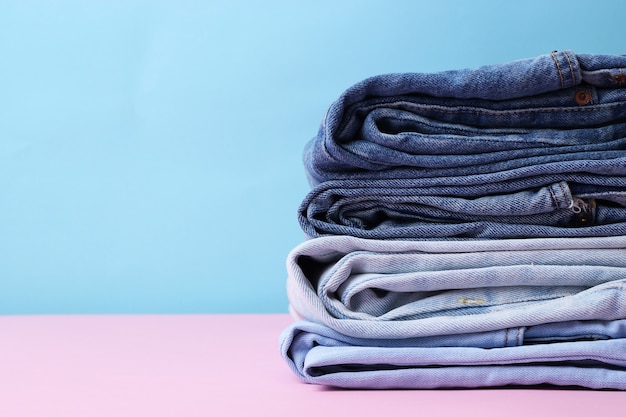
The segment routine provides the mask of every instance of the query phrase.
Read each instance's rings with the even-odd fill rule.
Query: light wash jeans
[[[347,388],[383,389],[397,388],[489,387],[511,385],[536,385],[547,384],[563,386],[576,386],[597,389],[626,389],[626,321],[607,321],[566,322],[475,334],[404,339],[369,339],[348,337],[320,324],[307,321],[300,321],[287,328],[281,336],[281,353],[292,371],[305,382]]]
[[[380,75],[366,80],[348,89],[329,109],[315,138],[307,144],[304,155],[305,168],[313,189],[299,208],[299,222],[308,237],[344,234],[373,239],[438,239],[613,236],[626,235],[626,55],[577,55],[569,50],[499,65],[429,74],[417,73]]]
[[[337,236],[312,239],[302,243],[291,251],[287,260],[287,290],[291,311],[295,317],[323,324],[345,335],[378,339],[391,339],[472,333],[575,320],[617,320],[626,318],[626,236],[613,237],[453,241],[398,241],[361,239],[348,236]]]
[[[281,335],[281,352],[295,373],[308,382],[356,388],[414,388],[490,386],[512,384],[537,384],[578,385],[593,388],[626,389],[626,237],[574,238],[455,241],[399,241],[360,239],[348,236],[308,239],[289,254],[287,287],[292,314],[299,320]]]

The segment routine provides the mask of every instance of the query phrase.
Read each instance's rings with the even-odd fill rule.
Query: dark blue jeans
[[[565,51],[503,64],[431,74],[389,74],[370,78],[348,89],[329,109],[317,135],[306,147],[304,158],[307,175],[314,188],[299,209],[299,222],[309,237],[340,234],[369,238],[404,239],[437,239],[600,236],[626,235],[626,56],[580,55]]]

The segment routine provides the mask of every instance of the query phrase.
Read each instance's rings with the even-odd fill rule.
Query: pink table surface
[[[278,353],[278,334],[292,321],[288,315],[104,315],[100,316],[0,316],[0,416],[15,417],[173,416],[391,416],[395,415],[487,417],[492,416],[623,416],[626,392],[544,389],[428,390],[361,391],[333,389],[301,383],[290,371]]]

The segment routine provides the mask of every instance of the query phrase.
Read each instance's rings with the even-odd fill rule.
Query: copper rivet
[[[578,90],[575,95],[575,100],[577,104],[581,105],[585,105],[590,103],[592,99],[592,97],[590,93],[586,90]]]

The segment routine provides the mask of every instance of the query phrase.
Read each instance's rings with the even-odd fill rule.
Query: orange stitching
[[[614,77],[614,81],[618,83],[621,86],[625,81],[626,83],[626,74],[623,73],[623,69],[621,67],[619,70],[619,75]]]
[[[562,76],[562,71],[557,59],[556,56],[557,51],[552,51],[551,55],[557,67],[557,69],[559,73],[562,88],[565,88],[563,74]]]
[[[564,51],[563,53],[567,60],[569,64],[570,70],[572,77],[572,85],[574,85],[576,84],[575,80],[575,76],[573,68],[572,63],[567,53]]]
[[[626,74],[623,73],[623,68],[619,68],[619,75],[615,75],[609,74],[608,78],[607,78],[609,82],[616,83],[620,86],[625,82],[626,82]]]

